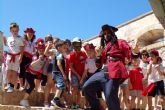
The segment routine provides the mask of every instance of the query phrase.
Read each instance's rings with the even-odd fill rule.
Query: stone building
[[[160,52],[160,54],[164,60],[165,61],[165,15],[165,0],[149,0],[150,3],[153,9],[154,10],[129,21],[119,25],[116,27],[120,30],[116,33],[118,37],[126,40],[133,46],[139,46],[141,50],[144,49],[151,50],[149,49],[155,48],[159,50]],[[54,110],[54,108],[49,108],[37,107],[25,108],[15,105],[19,105],[19,102],[22,98],[24,94],[22,93],[24,92],[19,92],[17,91],[13,93],[14,94],[4,92],[0,90],[0,110],[44,110]],[[33,93],[30,98],[31,102],[30,103],[36,106],[40,106],[43,101],[43,97],[44,99],[43,93],[39,93],[33,92]],[[97,36],[96,36],[86,40],[84,41],[91,42],[95,45],[100,45],[100,38]],[[0,58],[2,58],[2,51],[3,47],[2,40],[2,34],[0,31]]]
[[[131,20],[117,26],[116,27],[120,30],[116,33],[118,37],[119,38],[127,40],[133,47],[137,46],[142,50],[146,49],[147,50],[153,49],[154,48],[159,50],[160,54],[165,61],[165,58],[165,19],[165,0],[150,0],[150,3],[153,9],[153,11],[146,13]],[[100,45],[100,38],[97,36],[96,36],[86,40],[84,41],[92,43],[97,46]]]

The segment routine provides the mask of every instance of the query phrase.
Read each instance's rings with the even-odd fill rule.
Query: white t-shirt
[[[149,84],[152,83],[159,81],[164,80],[164,76],[159,74],[156,68],[154,68],[158,65],[156,64],[152,64],[152,68],[151,72],[148,77],[148,82]],[[160,64],[160,70],[163,71],[164,71],[165,68],[161,65],[163,64]],[[149,64],[147,68],[148,70],[149,68]]]
[[[140,66],[141,69],[142,67],[142,72],[144,76],[144,79],[148,78],[147,77],[147,71],[148,63],[144,63],[141,59]]]
[[[11,37],[13,36],[7,38],[7,40],[8,52],[11,53],[19,53],[20,51],[20,46],[24,46],[23,42],[20,36],[16,37]]]
[[[90,59],[92,58],[87,58],[86,61],[85,66],[85,70],[88,70],[89,73],[94,73],[97,69],[96,65],[95,60],[94,58]]]
[[[25,51],[32,54],[34,53],[34,49],[35,43],[33,42],[24,40],[25,46],[24,52]]]
[[[30,63],[30,68],[36,71],[42,70],[40,69],[43,68],[44,65],[45,67],[47,59],[45,58],[42,59],[44,60],[40,60],[35,56],[33,56],[33,60],[31,64]],[[36,61],[35,65],[32,65],[33,61]]]

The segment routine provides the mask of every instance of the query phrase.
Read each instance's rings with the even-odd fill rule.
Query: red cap
[[[86,44],[84,47],[85,50],[88,50],[95,49],[95,47],[92,43],[90,44]]]
[[[32,29],[34,28],[25,28],[27,29],[23,32],[28,33],[34,33],[36,32]]]
[[[45,48],[44,40],[42,38],[38,38],[36,42],[36,48]]]
[[[155,49],[152,49],[150,53],[150,54],[154,54],[155,56],[159,56],[159,52]]]

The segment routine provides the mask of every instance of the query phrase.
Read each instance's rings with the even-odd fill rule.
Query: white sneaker
[[[44,102],[44,107],[49,107],[49,103],[48,102]]]
[[[19,91],[23,91],[24,89],[24,87],[20,87],[19,90]]]
[[[14,90],[14,88],[13,87],[9,87],[6,92],[8,93],[12,93]]]
[[[21,106],[28,107],[29,105],[29,104],[28,100],[21,100],[20,103]]]
[[[5,90],[7,90],[10,86],[8,83],[7,86],[4,87]]]
[[[42,85],[38,91],[39,92],[44,92],[44,88],[46,87],[43,86]]]

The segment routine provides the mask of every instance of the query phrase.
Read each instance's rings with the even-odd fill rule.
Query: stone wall
[[[164,37],[164,29],[157,18],[153,12],[149,12],[145,14],[138,17],[134,19],[117,26],[118,30],[119,29],[116,33],[119,39],[124,39],[128,41],[131,45],[141,44],[141,47],[142,48],[146,47],[148,45],[142,45],[143,44],[149,41],[153,41],[158,39],[162,37]],[[100,38],[97,36],[95,36],[85,41],[88,42],[92,43],[96,46],[99,46],[100,44]],[[159,48],[160,46],[161,45],[156,45],[156,48]],[[153,48],[154,47],[148,46],[149,48]]]

